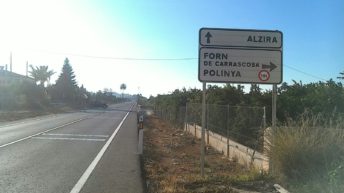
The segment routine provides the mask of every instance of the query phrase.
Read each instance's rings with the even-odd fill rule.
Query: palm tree
[[[337,77],[337,79],[344,80],[344,71],[339,73],[340,75],[341,76]]]
[[[126,84],[122,83],[120,86],[120,88],[122,91],[122,99],[124,94],[124,89],[125,91],[127,87]]]
[[[38,66],[34,67],[33,65],[30,65],[31,71],[29,72],[32,78],[33,77],[35,79],[36,83],[37,83],[41,86],[44,87],[45,82],[49,82],[52,75],[56,73],[55,72],[51,70],[48,70],[48,66]]]

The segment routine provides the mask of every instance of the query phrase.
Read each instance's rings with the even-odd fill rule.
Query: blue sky
[[[68,57],[74,69],[78,83],[93,91],[101,90],[108,87],[117,92],[121,83],[127,83],[127,92],[133,94],[139,92],[146,96],[167,93],[178,88],[201,88],[201,83],[197,80],[198,68],[198,31],[202,27],[279,30],[283,32],[283,45],[284,81],[289,83],[293,80],[305,82],[313,82],[334,79],[338,76],[339,72],[344,71],[344,1],[338,0],[273,1],[269,0],[226,0],[220,1],[182,0],[132,0],[84,1],[68,0],[52,1],[34,0],[29,2],[16,0],[0,2],[0,22],[3,26],[0,47],[0,65],[9,64],[9,52],[13,53],[13,70],[24,75],[26,61],[34,65],[47,65],[56,72],[53,78],[52,82],[56,79],[61,70],[64,58]],[[145,60],[147,59],[168,59],[166,60]],[[186,60],[168,60],[184,58]]]

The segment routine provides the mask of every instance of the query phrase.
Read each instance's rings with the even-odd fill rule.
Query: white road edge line
[[[115,130],[111,136],[94,159],[90,165],[88,167],[70,192],[71,193],[79,193],[85,184],[91,174],[97,165],[100,160],[111,143],[121,127],[126,119],[130,113],[135,104],[133,104],[129,111],[122,120]]]
[[[13,141],[2,145],[0,145],[0,149],[1,148],[17,143],[30,138],[43,134],[47,132],[49,132],[57,129],[62,128],[66,126],[71,125],[78,122],[82,121],[86,119],[88,119],[88,117],[80,119],[79,119],[65,124],[57,127],[46,130],[29,136]]]
[[[78,141],[104,141],[107,139],[96,139],[92,138],[94,139],[90,138],[70,138],[54,137],[32,137],[32,139],[50,140],[63,140]]]
[[[43,133],[42,136],[67,136],[82,137],[95,137],[106,138],[110,136],[108,135],[91,135],[75,134],[65,134],[49,133]]]

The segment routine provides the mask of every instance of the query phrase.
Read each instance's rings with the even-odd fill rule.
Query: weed
[[[278,128],[273,134],[272,143],[270,151],[270,158],[272,162],[273,173],[278,177],[279,181],[289,186],[292,192],[324,192],[335,193],[344,191],[344,185],[340,185],[344,180],[343,168],[344,160],[344,130],[338,128],[338,126],[328,125],[325,120],[321,115],[311,116],[308,114],[303,116],[297,121],[289,121],[288,125]]]

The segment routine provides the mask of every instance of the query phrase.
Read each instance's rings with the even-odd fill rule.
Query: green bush
[[[42,87],[37,86],[35,83],[31,82],[22,82],[20,83],[16,83],[8,86],[2,87],[0,89],[0,110],[40,110],[46,106],[48,105],[48,98],[44,88]]]
[[[290,188],[291,192],[324,192],[335,193],[344,192],[344,165],[344,128],[332,127],[322,124],[325,123],[323,116],[312,116],[305,114],[297,121],[289,121],[288,126],[279,127],[273,133],[272,144],[270,148],[270,156],[273,166],[273,173],[277,176],[281,183]]]

